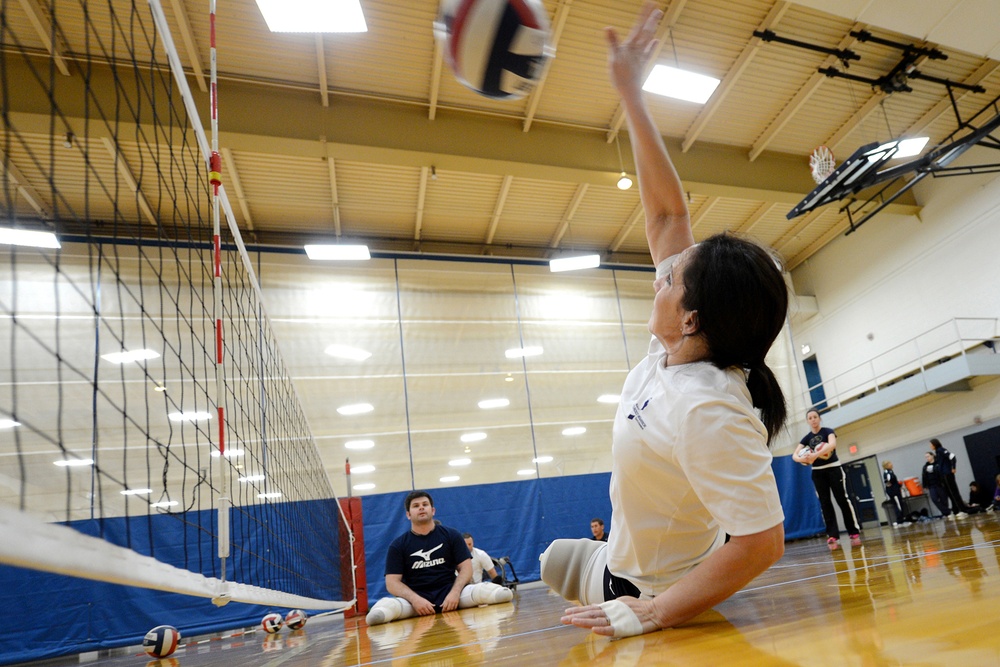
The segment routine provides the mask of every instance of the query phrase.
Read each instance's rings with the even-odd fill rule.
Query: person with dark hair
[[[805,417],[811,431],[802,438],[793,455],[793,459],[801,463],[812,467],[812,480],[820,503],[826,531],[828,536],[827,543],[832,550],[839,546],[839,527],[836,513],[831,500],[832,495],[840,509],[852,546],[861,545],[859,524],[854,508],[847,495],[846,478],[836,452],[836,434],[832,429],[822,426],[819,411],[811,408]]]
[[[977,481],[971,481],[969,487],[969,494],[968,507],[976,512],[985,512],[992,503],[992,499],[988,491],[981,488]]]
[[[887,460],[882,463],[883,471],[883,480],[887,499],[891,502],[896,518],[893,526],[907,526],[911,523],[906,521],[903,506],[901,485],[893,469],[893,465],[891,461]]]
[[[474,546],[474,537],[466,531],[462,536],[470,552],[472,563],[472,577],[471,582],[474,584],[480,583],[483,579],[484,572],[488,575],[489,579],[495,583],[498,576],[493,560],[487,552]]]
[[[387,553],[385,569],[385,586],[392,597],[381,598],[371,609],[365,618],[369,626],[418,615],[427,615],[486,604],[509,602],[514,595],[509,589],[489,582],[472,584],[472,562],[468,547],[460,534],[449,527],[435,523],[433,499],[427,491],[412,491],[405,497],[404,506],[410,529],[395,539],[390,545]]]
[[[613,513],[608,543],[586,539],[553,541],[541,556],[541,578],[566,599],[584,605],[568,609],[561,622],[619,638],[679,625],[726,599],[776,562],[784,552],[783,514],[772,469],[769,444],[786,420],[785,397],[764,358],[785,323],[788,295],[776,258],[757,244],[731,234],[718,234],[695,245],[685,192],[642,94],[642,73],[655,47],[656,27],[663,13],[647,4],[627,39],[607,28],[611,81],[621,96],[635,155],[647,240],[656,269],[655,294],[648,327],[652,335],[648,355],[627,375],[613,427],[611,495]]]
[[[607,542],[609,537],[605,531],[605,525],[603,519],[596,517],[591,520],[590,528],[592,532],[593,540]]]
[[[964,502],[956,482],[955,476],[957,464],[957,457],[944,447],[937,438],[929,440],[935,455],[935,462],[942,479],[944,489],[951,501],[952,505],[955,510],[954,518],[963,519],[968,517],[969,509]]]
[[[921,483],[926,492],[930,495],[931,499],[945,518],[955,519],[949,503],[949,497],[945,489],[942,477],[933,452],[927,451],[925,455],[926,462],[922,470]]]

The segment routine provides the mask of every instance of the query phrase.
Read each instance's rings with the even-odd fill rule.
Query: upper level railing
[[[833,377],[811,386],[805,391],[805,405],[819,406],[821,410],[837,408],[846,403],[879,390],[894,383],[958,356],[965,356],[969,350],[983,344],[994,349],[998,339],[998,318],[953,318]]]

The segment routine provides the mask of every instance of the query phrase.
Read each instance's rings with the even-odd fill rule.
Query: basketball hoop
[[[817,184],[822,183],[836,168],[835,158],[831,150],[825,146],[818,146],[812,153],[810,157],[810,168],[812,176]]]

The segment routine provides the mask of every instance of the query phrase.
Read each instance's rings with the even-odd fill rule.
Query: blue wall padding
[[[0,633],[0,665],[96,650],[139,644],[147,631],[158,624],[174,625],[186,637],[255,625],[266,612],[287,610],[233,602],[219,609],[209,599],[100,582],[0,565],[0,602],[26,620],[15,631]],[[343,600],[339,564],[340,545],[336,525],[337,502],[333,500],[270,504],[244,512],[235,510],[231,527],[233,548],[227,564],[228,580],[321,599]],[[196,526],[215,521],[214,510],[188,513],[186,523],[173,514],[72,522],[69,526],[121,546],[130,542],[134,551],[172,565],[212,577],[219,576],[215,546]],[[268,550],[266,539],[277,534],[294,547],[297,555],[285,558],[269,556],[267,565],[246,557],[248,552]]]
[[[473,535],[476,545],[495,558],[508,555],[520,581],[537,581],[540,577],[539,556],[553,539],[590,537],[590,519],[600,515],[610,527],[611,507],[608,493],[610,473],[593,474],[430,490],[438,519],[448,526]],[[369,604],[387,595],[384,583],[385,553],[392,540],[410,528],[402,505],[407,492],[367,495],[363,500],[363,517]]]
[[[784,527],[786,540],[809,537],[826,532],[819,503],[811,477],[811,468],[794,461],[790,455],[773,458],[772,466],[776,479],[781,503],[785,516]]]

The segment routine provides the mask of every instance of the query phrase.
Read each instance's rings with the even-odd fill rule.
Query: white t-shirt
[[[772,456],[766,446],[767,434],[753,406],[742,370],[734,368],[723,371],[706,361],[666,367],[666,351],[654,336],[647,356],[631,371],[625,382],[613,430],[613,454],[610,492],[613,510],[609,541],[608,566],[612,573],[632,581],[644,595],[657,595],[724,544],[726,533],[737,536],[759,533],[783,522],[784,517],[771,467]]]
[[[472,583],[477,584],[482,581],[483,571],[492,569],[494,566],[492,559],[486,552],[474,546],[471,551],[473,572],[472,575]]]

